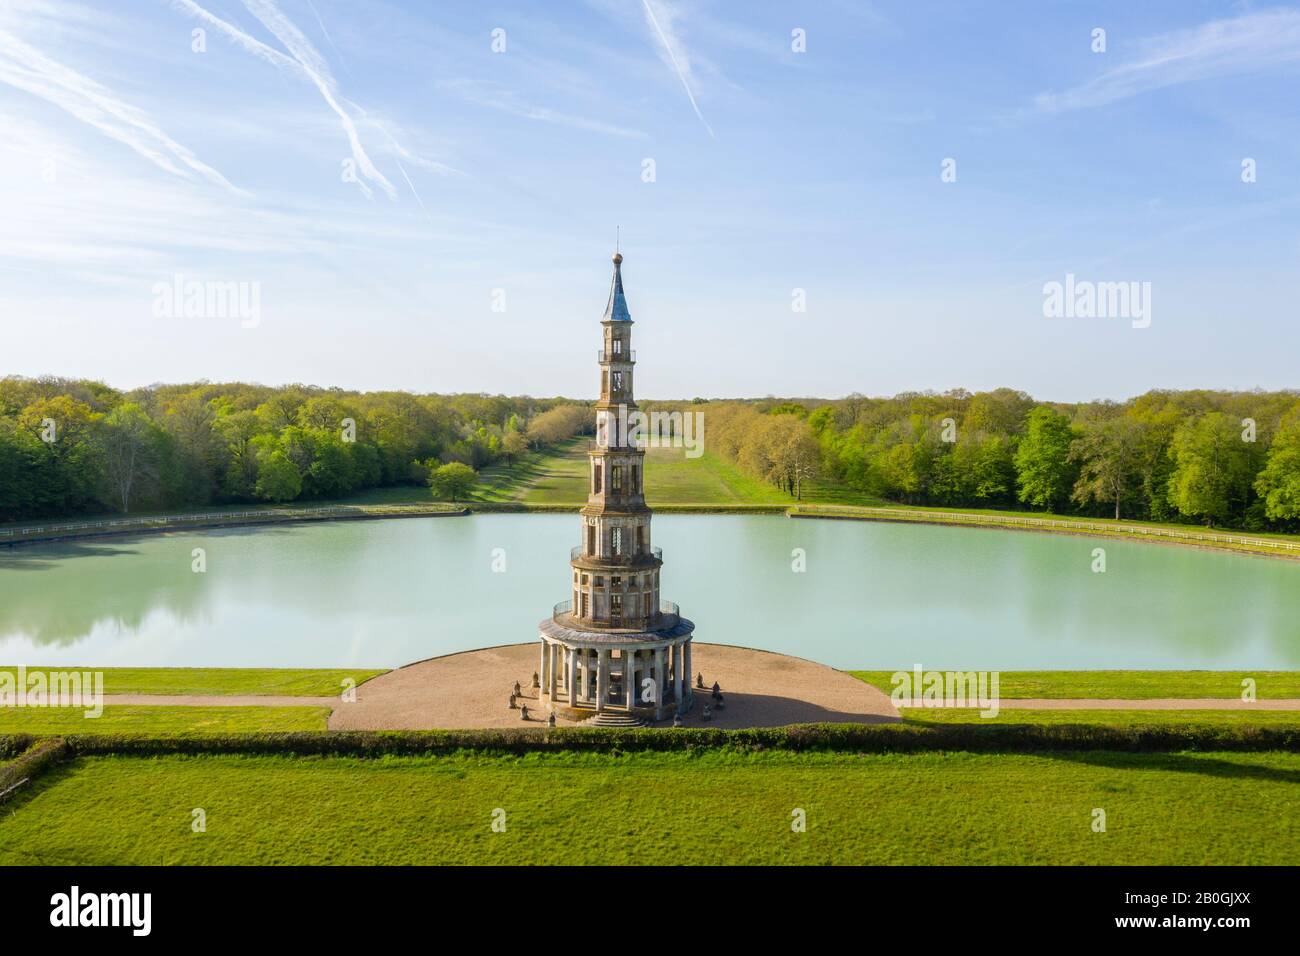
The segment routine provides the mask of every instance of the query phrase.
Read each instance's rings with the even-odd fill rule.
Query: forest
[[[770,401],[731,407],[712,432],[713,445],[753,474],[792,489],[796,470],[806,477],[816,470],[825,478],[886,500],[929,506],[1020,509],[1286,532],[1300,528],[1300,392],[1153,391],[1123,402],[1050,403],[1037,401],[1024,392],[1002,388],[986,392],[907,393],[888,398],[851,397],[834,401]],[[762,419],[793,419],[804,427],[778,426]]]
[[[704,411],[706,450],[733,462],[745,472],[801,498],[809,483],[911,505],[1029,510],[1267,531],[1300,531],[1300,391],[1152,391],[1124,402],[1045,403],[1012,388],[982,392],[907,393],[885,398],[721,400],[647,403],[647,409]],[[528,450],[545,450],[592,429],[591,404],[558,398],[359,392],[302,385],[183,384],[119,391],[92,380],[0,378],[0,520],[202,506],[225,502],[336,500],[376,486],[426,485],[441,467],[455,462],[477,471],[491,465],[509,466]]]
[[[418,395],[402,392],[354,392],[299,385],[272,388],[241,383],[164,385],[122,392],[97,382],[51,378],[29,379],[10,376],[0,380],[0,520],[200,506],[218,502],[335,500],[370,487],[427,483],[430,473],[443,463],[458,462],[476,470],[561,441],[589,428],[593,418],[584,406],[566,401],[481,395]]]

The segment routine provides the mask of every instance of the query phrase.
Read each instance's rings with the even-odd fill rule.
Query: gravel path
[[[347,703],[336,697],[276,695],[104,695],[105,705],[331,707],[328,727],[334,730],[505,728],[522,725],[521,711],[508,708],[508,697],[514,680],[524,688],[521,703],[530,706],[530,724],[541,725],[547,715],[537,707],[537,692],[531,688],[531,678],[539,663],[537,642],[458,653],[411,664],[376,677],[358,686],[356,702]],[[708,687],[719,682],[727,705],[707,723],[701,719],[703,693],[683,722],[687,725],[729,728],[759,727],[816,722],[877,723],[901,719],[886,693],[845,673],[815,662],[771,652],[696,642],[692,661]],[[1300,699],[1271,699],[1247,703],[1237,698],[1081,699],[1003,699],[998,703],[1001,710],[1153,710],[1300,711]]]

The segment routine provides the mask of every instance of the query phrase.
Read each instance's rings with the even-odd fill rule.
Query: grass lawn
[[[1003,709],[993,718],[981,717],[979,709],[953,708],[900,708],[900,713],[906,722],[922,724],[970,723],[981,724],[1075,724],[1118,727],[1174,725],[1189,729],[1212,728],[1231,728],[1241,726],[1300,728],[1300,711],[1172,710],[1112,710],[1072,709],[1046,710]]]
[[[194,668],[140,668],[42,667],[28,666],[29,675],[37,671],[87,671],[104,673],[104,694],[221,695],[243,695],[336,696],[343,691],[343,680],[351,678],[357,685],[386,671],[382,669]],[[16,666],[0,666],[0,672],[16,673]]]
[[[433,498],[428,485],[397,485],[365,489],[341,500],[325,502],[322,504],[369,506],[384,505],[425,504],[429,505],[440,504]],[[451,502],[445,502],[448,507],[452,507]],[[289,505],[281,507],[291,507],[294,503]]]
[[[990,510],[924,507],[882,502],[873,508],[860,507],[860,503],[829,499],[818,502],[805,501],[791,511],[795,516],[866,520],[882,520],[1015,530],[1031,530],[1059,534],[1080,534],[1098,537],[1216,549],[1241,553],[1297,558],[1300,536],[1275,533],[1258,533],[1236,530],[1210,529],[1195,525],[1158,523],[1135,520],[1119,521],[1085,516]],[[1032,519],[1026,523],[1011,523],[1012,518]]]
[[[558,451],[529,451],[509,465],[502,463],[486,467],[478,473],[478,482],[471,495],[472,501],[501,502],[517,502],[532,483],[543,477],[553,461],[566,457],[570,445],[577,445],[575,441]],[[581,448],[586,448],[585,438],[581,443]]]
[[[98,718],[87,718],[83,707],[0,708],[0,733],[59,734],[98,734],[121,733],[160,734],[245,733],[279,731],[326,731],[329,708],[306,706],[282,707],[256,706],[206,707],[154,705],[106,705]]]
[[[1109,517],[1051,513],[1038,511],[987,509],[976,507],[915,506],[896,502],[878,501],[879,506],[908,510],[932,512],[940,516],[944,514],[974,514],[991,517],[1031,518],[1083,522],[1105,525],[1128,525],[1189,532],[1201,532],[1261,538],[1300,543],[1300,535],[1265,531],[1248,531],[1218,528],[1208,528],[1202,524],[1151,521],[1128,518],[1114,519]]]
[[[687,459],[683,448],[653,448],[646,451],[645,494],[650,505],[692,505],[716,507],[755,505],[797,505],[795,497],[745,474],[737,466],[709,452],[696,459]],[[581,506],[587,499],[589,437],[582,437],[543,451],[530,451],[508,466],[502,462],[480,470],[477,484],[467,502]],[[428,488],[411,486],[368,489],[336,504],[370,505],[432,503]],[[812,481],[804,488],[803,502],[813,504],[882,505],[882,500],[830,482]]]
[[[873,755],[711,752],[696,754],[475,756],[373,759],[228,756],[92,757],[52,768],[9,804],[0,819],[0,864],[452,864],[809,863],[1296,864],[1300,855],[1300,754],[1243,754]],[[807,833],[791,832],[793,809],[807,811]],[[1093,808],[1106,810],[1107,833],[1092,833]],[[192,809],[206,811],[206,833],[191,832]],[[492,831],[496,808],[505,811],[506,832]]]
[[[645,495],[649,505],[676,504],[741,505],[746,504],[794,504],[794,499],[774,487],[747,476],[732,464],[708,452],[698,458],[686,458],[682,448],[652,448],[646,452]],[[528,504],[585,504],[588,492],[588,441],[584,439],[572,443],[559,451],[530,463],[529,483],[519,499]]]
[[[1300,698],[1300,671],[1262,671],[1250,672],[1131,670],[1111,671],[1059,671],[1001,672],[999,692],[1002,698],[1089,698],[1112,699],[1187,698],[1241,698],[1243,678],[1255,678],[1257,697],[1262,698]],[[892,671],[862,671],[847,672],[889,694],[893,690]]]

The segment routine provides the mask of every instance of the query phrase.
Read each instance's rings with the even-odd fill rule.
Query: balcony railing
[[[601,348],[598,352],[598,361],[603,364],[607,361],[614,362],[635,362],[635,350],[615,351],[608,351]]]
[[[656,560],[662,560],[662,548],[654,547],[647,552],[617,555],[596,555],[586,554],[583,546],[578,546],[571,549],[571,560],[585,559],[604,564],[612,564],[627,565],[645,562],[645,558],[652,558]]]
[[[622,617],[618,619],[618,623],[625,627],[637,627],[662,626],[675,624],[680,617],[679,607],[675,602],[660,600],[659,611],[656,618],[642,618]],[[552,617],[557,623],[566,624],[564,619],[573,616],[573,603],[571,599],[554,604]],[[598,623],[610,623],[610,619],[601,619]]]
[[[588,440],[587,451],[592,452],[608,451],[619,452],[644,451],[649,445],[650,440],[646,435],[641,435],[634,440],[630,440],[622,446],[616,445],[608,440],[602,442],[595,439]]]

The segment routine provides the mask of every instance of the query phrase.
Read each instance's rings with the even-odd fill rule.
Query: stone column
[[[692,667],[692,641],[688,639],[683,645],[685,662],[685,684],[688,693],[693,699],[693,692],[695,677]]]
[[[601,647],[598,651],[598,661],[596,687],[596,709],[598,713],[604,711],[609,694],[609,650]]]
[[[548,675],[547,670],[549,654],[549,647],[548,642],[543,639],[541,642],[539,668],[538,675],[539,699],[544,693],[548,683]]]
[[[653,666],[653,677],[655,684],[656,702],[656,719],[662,719],[665,682],[664,677],[665,670],[664,663],[664,647],[659,647],[654,649]]]
[[[675,644],[670,646],[669,652],[670,674],[670,680],[674,689],[674,702],[680,702],[680,676],[682,668],[682,656],[680,644]]]
[[[635,666],[636,652],[632,650],[624,650],[624,675],[626,698],[626,705],[629,711],[634,709],[637,697],[637,691],[635,673]]]
[[[676,645],[674,648],[674,689],[676,706],[679,711],[682,709],[684,698],[683,666],[682,666],[684,654],[682,645]]]
[[[558,645],[548,642],[548,670],[547,685],[552,705],[554,705],[557,689],[558,680],[559,660]]]
[[[576,649],[567,649],[568,657],[566,679],[566,685],[569,701],[571,707],[576,707],[578,702],[577,693],[578,680],[577,671],[577,656]]]

